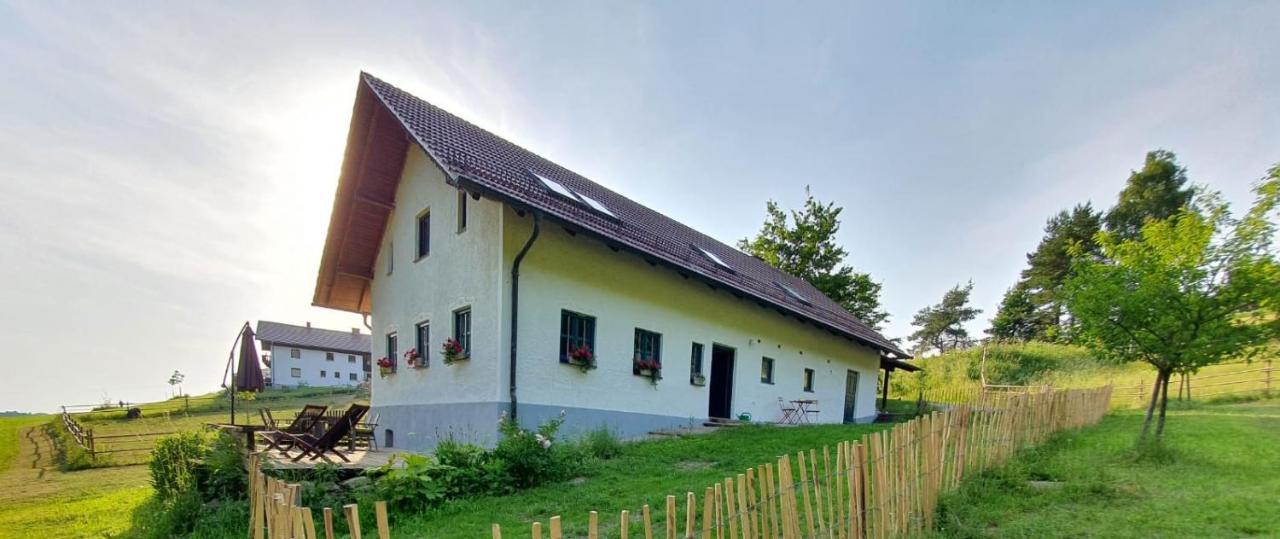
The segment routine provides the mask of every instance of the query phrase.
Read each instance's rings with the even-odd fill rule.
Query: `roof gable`
[[[624,248],[698,277],[739,295],[899,357],[910,356],[809,284],[619,194],[370,75],[362,73],[344,162],[314,300],[316,305],[368,313],[368,284],[386,215],[394,205],[394,190],[403,161],[404,141],[411,139],[441,167],[450,182],[524,209],[542,212],[547,217],[591,234],[614,247]],[[606,207],[612,216],[551,190],[539,175]],[[398,157],[373,145],[388,141],[392,123],[401,131],[401,141],[389,141],[400,153]],[[382,219],[367,214],[371,208],[383,210]],[[388,185],[388,171],[396,170]]]

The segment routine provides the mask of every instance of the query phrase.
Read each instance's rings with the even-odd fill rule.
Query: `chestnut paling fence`
[[[1094,424],[1107,412],[1112,391],[1109,386],[1095,389],[1050,390],[1028,393],[984,392],[969,402],[852,440],[782,456],[705,488],[700,498],[693,492],[667,496],[664,509],[642,506],[636,514],[624,509],[606,528],[615,537],[731,539],[766,538],[886,538],[919,535],[932,528],[939,495],[956,487],[963,478],[1004,463],[1020,449],[1040,444],[1055,433]],[[301,487],[262,474],[257,454],[250,456],[250,537],[255,539],[330,538],[343,531],[354,539],[362,538],[358,505],[345,505],[337,517],[332,509],[324,508],[319,530],[310,508],[300,505]],[[558,539],[574,536],[560,516],[552,516],[544,526],[540,521],[511,536]],[[377,538],[391,537],[385,502],[374,502]],[[586,538],[601,538],[600,512],[587,513]],[[494,523],[490,531],[495,539],[503,537],[502,527]]]
[[[768,538],[883,538],[919,535],[931,528],[939,495],[956,487],[965,476],[1002,464],[1018,450],[1039,444],[1055,433],[1094,424],[1109,410],[1110,386],[1095,389],[1051,390],[1029,393],[984,392],[969,403],[936,412],[851,441],[781,456],[703,489],[700,501],[694,492],[668,496],[660,517],[646,504],[637,515],[622,509],[616,520],[616,537],[729,539]],[[566,537],[561,516],[550,517],[545,530],[551,539]],[[600,513],[592,510],[587,517],[586,537],[600,538]],[[535,521],[528,532],[521,531],[512,536],[543,538],[544,524]],[[495,539],[503,537],[501,527],[494,523],[490,532]]]

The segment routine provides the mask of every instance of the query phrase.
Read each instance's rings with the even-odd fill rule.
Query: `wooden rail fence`
[[[619,511],[617,536],[626,539],[633,533],[652,539],[656,530],[668,539],[683,538],[726,539],[826,537],[882,539],[920,535],[931,528],[940,494],[955,488],[964,477],[1000,465],[1020,449],[1041,443],[1055,433],[1097,423],[1109,409],[1111,387],[1106,388],[1012,393],[983,393],[976,402],[933,413],[851,441],[779,457],[703,489],[701,503],[694,492],[667,496],[664,510],[655,527],[655,509],[644,505],[637,516],[626,510]],[[549,539],[565,538],[561,516],[552,517],[546,522]],[[600,512],[589,512],[586,536],[591,539],[600,538]],[[543,538],[542,522],[532,522],[530,532],[534,539]],[[502,538],[501,526],[493,523],[491,533],[495,539]]]
[[[1280,389],[1280,380],[1275,379],[1275,371],[1272,358],[1254,363],[1237,362],[1213,365],[1208,368],[1230,368],[1234,365],[1244,366],[1239,370],[1219,370],[1182,376],[1175,376],[1170,383],[1170,397],[1179,400],[1190,400],[1258,392],[1267,393]],[[1146,405],[1151,395],[1153,380],[1141,380],[1135,385],[1116,388],[1115,396],[1121,404],[1140,407]]]

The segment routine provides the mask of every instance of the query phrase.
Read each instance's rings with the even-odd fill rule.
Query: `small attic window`
[[[774,284],[786,292],[789,296],[805,305],[811,305],[811,302],[806,298],[790,287],[775,280]]]
[[[729,265],[716,255],[698,246],[690,244],[690,247],[701,254],[705,257],[713,262],[717,266],[724,270],[732,272],[734,271]]]

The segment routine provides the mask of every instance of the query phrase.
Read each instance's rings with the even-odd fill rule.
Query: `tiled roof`
[[[520,206],[541,211],[544,215],[592,234],[616,247],[624,248],[724,287],[737,294],[899,357],[910,356],[803,280],[786,273],[642,205],[370,75],[362,74],[361,92],[368,88],[419,145],[441,166],[452,181]],[[553,180],[603,203],[617,216],[616,220],[550,192],[530,171]],[[731,268],[723,269],[705,255],[695,250],[695,246],[717,256]],[[791,296],[779,283],[797,292],[807,303]]]
[[[371,338],[369,334],[301,326],[269,321],[259,321],[256,332],[256,338],[262,341],[317,350],[362,354],[371,354]]]

